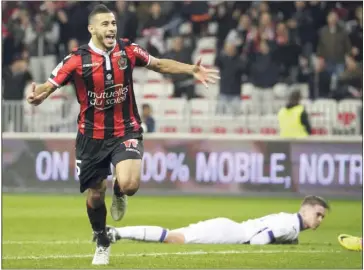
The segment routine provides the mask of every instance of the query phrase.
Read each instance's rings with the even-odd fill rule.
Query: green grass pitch
[[[112,245],[110,265],[103,267],[92,267],[91,262],[95,247],[91,240],[91,231],[85,211],[85,198],[81,195],[48,196],[42,195],[12,195],[4,194],[3,199],[3,227],[2,258],[3,268],[120,268],[142,268],[146,269],[161,268],[314,268],[362,268],[362,253],[343,250],[336,240],[339,233],[362,235],[362,206],[360,201],[344,201],[336,200],[330,201],[333,210],[328,214],[318,231],[308,231],[301,233],[299,245],[272,245],[260,247],[243,245],[173,245],[125,241]],[[198,221],[219,216],[227,217],[239,221],[281,211],[294,212],[298,209],[300,200],[296,199],[195,197],[158,197],[136,196],[129,199],[129,206],[127,214],[121,222],[113,222],[109,214],[107,219],[109,224],[116,226],[131,225],[158,225],[170,228],[180,227]],[[110,206],[110,196],[108,196],[106,205]]]

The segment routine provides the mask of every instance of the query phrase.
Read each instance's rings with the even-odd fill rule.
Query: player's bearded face
[[[105,14],[98,14],[97,17],[97,25],[96,29],[95,34],[99,43],[103,45],[106,49],[112,49],[116,41],[116,36],[117,30],[116,21],[114,15],[111,13],[107,13]]]

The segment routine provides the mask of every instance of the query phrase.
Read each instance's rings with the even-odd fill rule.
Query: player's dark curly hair
[[[301,204],[302,206],[306,205],[310,205],[314,206],[315,205],[319,205],[325,208],[326,209],[330,210],[330,207],[327,201],[321,197],[312,195],[311,195],[304,197],[302,204]]]
[[[102,4],[97,4],[99,5],[94,6],[93,10],[91,12],[88,17],[89,24],[90,22],[91,24],[91,20],[95,15],[100,14],[108,13],[112,13],[112,12],[106,5]]]

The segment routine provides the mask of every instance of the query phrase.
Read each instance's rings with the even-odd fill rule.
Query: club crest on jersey
[[[120,70],[123,70],[127,68],[127,58],[123,56],[118,60],[118,63],[117,61]]]

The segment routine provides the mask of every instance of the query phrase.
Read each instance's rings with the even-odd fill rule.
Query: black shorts
[[[121,161],[131,159],[142,159],[144,150],[142,134],[134,134],[126,138],[113,138],[105,140],[99,139],[95,139],[85,136],[78,132],[76,140],[76,166],[80,184],[80,192],[82,193],[86,190],[98,184],[105,179],[111,174],[110,164],[112,163],[114,166]]]

